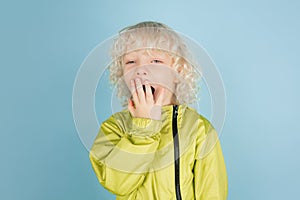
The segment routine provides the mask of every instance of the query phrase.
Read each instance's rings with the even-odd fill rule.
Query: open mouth
[[[154,87],[150,86],[151,88],[152,95],[154,95],[155,89]],[[146,94],[146,89],[145,85],[143,85],[143,89]]]

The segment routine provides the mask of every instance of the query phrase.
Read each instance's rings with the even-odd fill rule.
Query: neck
[[[172,95],[165,95],[165,97],[163,101],[162,106],[169,105],[178,105],[178,101],[177,103],[175,95],[171,94]]]

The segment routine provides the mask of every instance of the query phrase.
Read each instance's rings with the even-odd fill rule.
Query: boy
[[[112,48],[112,55],[113,61],[110,67],[111,82],[118,86],[118,96],[127,99],[127,109],[113,115],[103,123],[90,152],[90,158],[93,168],[100,183],[108,190],[117,195],[117,200],[131,200],[140,199],[147,200],[161,199],[192,200],[197,199],[208,200],[223,200],[227,198],[227,174],[220,144],[217,134],[210,122],[191,108],[187,104],[196,100],[195,91],[197,75],[193,65],[188,61],[188,51],[180,37],[171,29],[162,23],[152,22],[143,22],[126,28],[121,31]]]

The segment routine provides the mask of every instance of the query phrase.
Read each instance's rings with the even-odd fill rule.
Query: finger
[[[137,94],[136,87],[134,80],[131,80],[130,83],[131,88],[130,86],[130,88],[132,96],[134,102],[138,102],[139,99]]]
[[[135,107],[134,109],[134,104],[132,100],[130,98],[128,101],[128,109],[133,117],[134,115],[134,111]]]
[[[145,82],[146,96],[146,101],[149,103],[153,103],[153,96],[152,92],[151,87],[149,84],[149,82]]]
[[[145,101],[145,95],[142,85],[141,80],[138,78],[136,78],[135,81],[135,85],[136,89],[139,102],[144,103]]]
[[[160,107],[163,103],[164,96],[165,92],[165,88],[162,88],[159,93],[157,99],[155,103],[155,105],[160,105]]]
[[[128,102],[128,106],[129,105],[134,108],[135,108],[135,105],[133,100],[131,99],[133,98],[129,98]]]

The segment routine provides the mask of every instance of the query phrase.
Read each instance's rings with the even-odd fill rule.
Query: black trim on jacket
[[[178,105],[173,105],[173,111],[172,128],[173,134],[174,150],[175,168],[175,184],[176,198],[177,200],[181,200],[180,183],[180,169],[179,146],[178,132],[177,121],[178,109]]]

